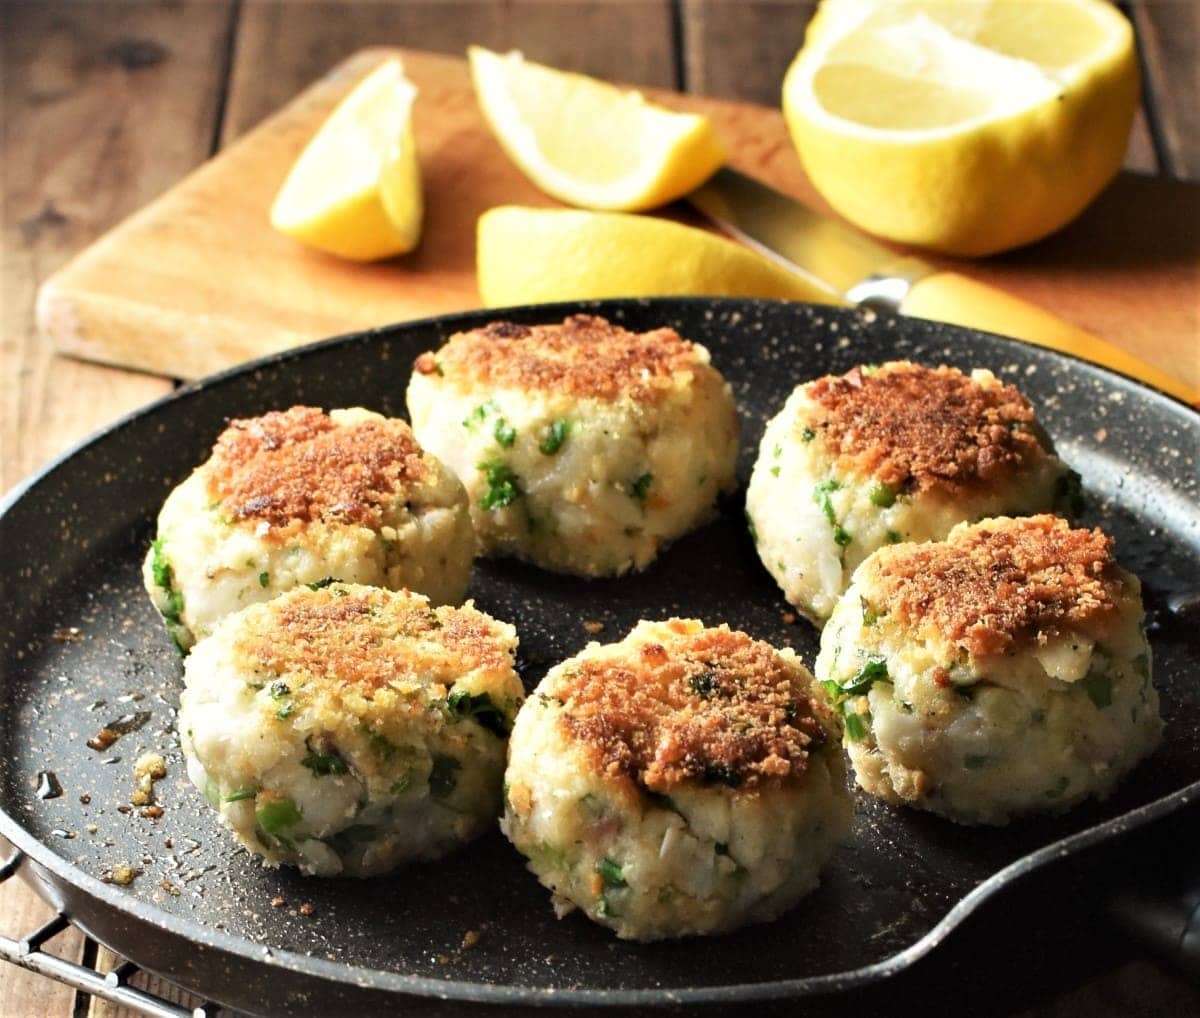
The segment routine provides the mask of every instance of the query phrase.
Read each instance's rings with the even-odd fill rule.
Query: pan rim
[[[1200,780],[1165,796],[1041,847],[995,872],[964,896],[920,939],[886,959],[849,971],[760,982],[650,989],[563,989],[435,978],[367,968],[274,948],[266,959],[259,945],[181,916],[173,916],[101,882],[43,844],[0,807],[0,834],[31,861],[111,910],[130,915],[164,933],[176,935],[246,961],[309,975],[327,982],[397,994],[473,1003],[613,1007],[698,1003],[740,1003],[795,998],[855,988],[878,982],[922,959],[984,902],[1018,879],[1055,859],[1075,854],[1113,836],[1137,830],[1182,810],[1200,793]],[[457,324],[539,311],[549,315],[585,311],[603,314],[658,305],[684,313],[690,308],[732,310],[781,305],[819,309],[821,314],[851,320],[862,316],[860,309],[764,300],[707,298],[645,298],[541,304],[465,311],[347,333],[270,354],[186,384],[125,415],[73,446],[9,490],[0,500],[1,518],[44,480],[87,449],[175,401],[186,400],[229,379],[272,368],[334,346],[366,343],[404,331],[430,329],[454,330]],[[1091,374],[1118,380],[1144,397],[1164,402],[1176,414],[1180,408],[1200,418],[1200,411],[1185,402],[1123,374],[1064,353],[979,330],[922,320],[936,338],[984,336],[1022,347],[1037,347],[1041,356],[1065,360]],[[890,316],[877,316],[886,325]]]

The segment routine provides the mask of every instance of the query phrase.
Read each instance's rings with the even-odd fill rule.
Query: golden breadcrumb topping
[[[1113,540],[1097,530],[1073,529],[1063,520],[1047,514],[1028,518],[991,520],[975,526],[956,528],[945,542],[899,545],[881,550],[867,563],[864,584],[872,610],[918,632],[942,638],[978,657],[992,656],[1044,641],[1069,629],[1101,637],[1114,622],[1123,589],[1122,574],[1112,555]]]
[[[325,689],[342,689],[372,700],[380,690],[415,694],[440,681],[448,684],[470,670],[512,671],[512,652],[497,623],[471,606],[431,608],[426,598],[409,593],[336,583],[317,590],[298,588],[270,602],[256,624],[238,638],[234,651],[256,677],[267,683],[277,679],[291,680],[296,694],[309,685]]]
[[[1018,467],[1042,452],[1033,408],[1014,386],[997,383],[983,385],[947,365],[932,369],[904,361],[886,363],[873,371],[858,366],[842,376],[828,376],[810,383],[807,390],[817,409],[803,424],[821,437],[838,462],[848,471],[876,479],[899,492],[917,493],[939,488],[951,494],[970,489],[991,489],[1006,483]]]
[[[233,420],[218,439],[209,466],[208,489],[214,500],[219,500],[225,513],[235,519],[264,521],[276,528],[293,528],[314,521],[379,527],[385,508],[396,500],[403,487],[423,480],[428,470],[421,450],[407,424],[397,419],[374,418],[340,425],[318,408],[297,406],[285,411],[273,411],[257,418]]]
[[[670,389],[679,373],[691,372],[704,363],[693,343],[683,339],[670,327],[635,334],[600,317],[579,314],[566,318],[561,324],[528,326],[500,321],[472,331],[456,334],[436,353],[420,354],[414,365],[416,372],[428,375],[437,373],[450,378],[463,377],[481,386],[566,393],[570,395],[610,401],[626,396],[645,402]]]
[[[584,657],[569,665],[549,692],[563,701],[560,723],[592,752],[599,766],[611,777],[624,777],[651,791],[664,792],[686,782],[722,785],[745,789],[781,783],[804,774],[810,748],[825,741],[825,730],[816,716],[804,675],[769,645],[725,626],[704,629],[699,623],[675,619],[665,625],[670,635],[661,642],[626,641],[627,652],[617,656]]]

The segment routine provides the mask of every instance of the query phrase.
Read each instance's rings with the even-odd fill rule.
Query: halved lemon
[[[469,57],[476,94],[485,118],[509,157],[544,192],[569,204],[590,209],[636,211],[660,206],[696,188],[724,162],[725,152],[708,119],[699,115],[673,112],[650,103],[637,91],[626,91],[584,75],[560,71],[525,60],[519,52],[501,55],[479,47],[470,47]]]
[[[983,255],[1022,245],[1051,233],[1078,215],[1120,168],[1140,91],[1132,26],[1105,0],[824,0],[786,77],[782,103],[793,139],[812,183],[839,213],[864,229],[891,239],[959,255]]]
[[[417,90],[405,76],[400,60],[389,59],[366,76],[333,111],[297,159],[272,206],[270,217],[272,227],[309,245],[347,259],[369,261],[411,251],[419,242],[423,204],[411,113]]]
[[[831,296],[747,248],[708,232],[660,218],[625,213],[504,206],[488,210],[479,218],[477,238],[478,282],[484,305],[493,306],[597,298],[684,295],[741,296],[829,302]]]

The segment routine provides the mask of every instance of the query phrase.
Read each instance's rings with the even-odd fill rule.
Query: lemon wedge
[[[411,114],[416,90],[405,76],[400,60],[388,59],[367,75],[336,107],[297,159],[275,200],[270,215],[272,227],[311,246],[348,259],[366,262],[411,251],[420,238],[423,203]]]
[[[511,160],[543,191],[565,203],[589,209],[636,211],[660,206],[696,188],[724,162],[725,152],[706,116],[673,112],[647,102],[639,92],[628,92],[584,75],[560,71],[525,60],[519,52],[502,55],[473,46],[468,52],[476,95],[487,122]]]
[[[685,295],[740,296],[829,302],[830,295],[756,253],[706,231],[659,218],[624,213],[503,206],[488,210],[479,218],[477,236],[478,285],[485,307],[592,298]]]
[[[784,112],[797,149],[812,183],[838,212],[860,227],[890,239],[959,255],[984,255],[1028,243],[1058,229],[1081,212],[1120,168],[1140,91],[1132,27],[1112,4],[1095,0],[823,0],[782,86]]]

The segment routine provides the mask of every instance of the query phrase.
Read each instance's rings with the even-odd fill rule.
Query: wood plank
[[[119,2],[22,4],[7,7],[3,41],[4,113],[2,129],[4,190],[3,231],[5,258],[0,369],[0,485],[6,488],[53,455],[120,414],[170,389],[168,384],[57,359],[32,327],[37,286],[72,254],[167,187],[208,154],[229,4],[194,0],[171,9]]]
[[[814,0],[784,3],[779,0],[749,0],[735,4],[724,0],[682,0],[682,28],[684,63],[684,81],[687,91],[710,96],[753,102],[777,108],[781,101],[781,87],[786,70],[802,45],[807,26],[817,5]]]
[[[230,140],[278,109],[318,76],[366,45],[419,45],[420,49],[461,57],[472,43],[499,50],[520,49],[531,60],[634,84],[669,88],[677,86],[672,40],[670,0],[519,0],[501,5],[458,0],[397,4],[326,1],[299,4],[288,0],[244,0],[224,129],[225,140]]]
[[[1192,0],[1134,0],[1134,19],[1147,72],[1148,89],[1152,94],[1152,109],[1158,125],[1162,171],[1179,179],[1200,180],[1200,105],[1196,102],[1200,91],[1200,7]]]
[[[43,462],[121,414],[171,389],[169,381],[57,357],[34,329],[34,300],[39,284],[75,252],[165,188],[208,154],[223,34],[228,22],[229,4],[195,0],[166,9],[122,2],[5,4],[0,9],[0,171],[5,185],[1,223],[4,268],[0,301],[0,490],[6,490]],[[11,970],[0,973],[0,1014],[17,1018],[71,1015],[75,991],[30,972]],[[5,933],[28,933],[49,916],[49,910],[23,882],[12,880],[0,887],[0,915]],[[54,952],[79,961],[84,937],[73,930],[55,939]]]

